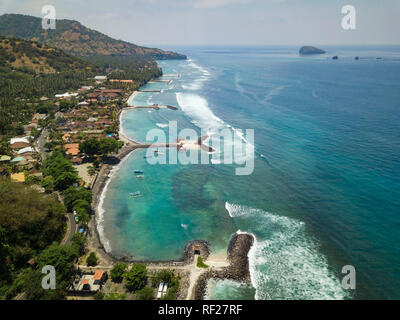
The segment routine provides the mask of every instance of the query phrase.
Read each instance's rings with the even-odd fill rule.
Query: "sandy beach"
[[[187,243],[182,254],[182,258],[178,260],[157,262],[153,261],[144,262],[150,271],[154,271],[164,269],[175,269],[181,276],[182,285],[178,293],[178,299],[202,299],[206,290],[207,280],[214,277],[219,278],[224,278],[224,277],[247,281],[249,273],[247,255],[250,246],[240,244],[238,249],[238,243],[246,242],[247,235],[243,235],[239,236],[235,235],[232,239],[235,248],[229,247],[227,252],[211,253],[211,249],[206,241],[191,241]],[[123,133],[122,122],[122,114],[128,110],[124,109],[119,112],[119,139],[124,142],[124,145],[114,157],[118,160],[113,164],[102,164],[93,184],[92,190],[93,198],[92,206],[95,213],[89,223],[88,248],[89,252],[94,251],[99,259],[99,263],[96,269],[110,270],[115,262],[122,261],[132,263],[131,258],[127,257],[118,259],[109,252],[106,252],[104,245],[101,241],[98,226],[99,219],[103,219],[98,215],[107,213],[101,211],[102,200],[112,175],[124,159],[136,149],[145,146],[140,143],[130,139]],[[196,264],[197,262],[197,256],[193,254],[195,245],[201,247],[201,255],[204,261],[209,265],[209,269],[198,268]],[[186,142],[186,147],[199,147],[198,142]],[[135,96],[139,93],[135,91],[131,96]],[[89,268],[83,265],[80,268],[84,269]]]
[[[137,96],[140,92],[137,90],[135,90],[130,96],[127,101],[127,102],[129,106],[129,101],[130,101],[136,97],[136,94]]]

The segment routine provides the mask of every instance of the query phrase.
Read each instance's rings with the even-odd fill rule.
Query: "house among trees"
[[[108,278],[108,273],[103,270],[98,270],[93,274],[84,274],[80,276],[77,276],[77,277],[73,283],[70,288],[70,291],[81,292],[96,292],[101,289],[102,285],[106,282]]]
[[[74,143],[72,144],[66,144],[64,147],[66,151],[66,154],[69,154],[73,156],[77,156],[78,155],[80,151],[79,150],[79,145],[78,143]]]
[[[29,139],[31,138],[30,136],[26,136],[24,137],[15,137],[10,139],[10,144],[16,143],[17,142],[22,142],[29,143]]]
[[[15,150],[19,150],[30,146],[30,144],[25,142],[14,142],[14,143],[10,145],[11,149]]]
[[[12,182],[21,183],[25,182],[25,176],[24,172],[18,172],[20,173],[15,173],[11,174],[11,180]]]
[[[97,83],[102,83],[106,81],[107,80],[107,76],[95,76],[94,79],[96,82]]]
[[[19,155],[27,153],[34,153],[35,151],[35,149],[34,148],[29,146],[30,147],[26,147],[21,149],[17,152]]]
[[[0,162],[7,162],[11,160],[11,157],[7,155],[1,155],[0,158]]]

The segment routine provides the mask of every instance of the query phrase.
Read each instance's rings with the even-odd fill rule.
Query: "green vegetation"
[[[96,300],[103,300],[105,298],[105,294],[100,291],[96,292],[93,296],[93,299]]]
[[[0,34],[9,37],[16,37],[31,40],[36,39],[43,43],[57,47],[76,56],[111,55],[115,55],[145,57],[149,59],[186,59],[186,56],[172,52],[168,52],[158,49],[142,47],[123,41],[111,38],[97,31],[89,29],[76,21],[63,19],[56,21],[56,30],[43,30],[41,24],[41,18],[24,15],[14,14],[5,14],[0,17]]]
[[[48,47],[35,42],[31,42],[19,39],[11,39],[0,37],[0,134],[23,134],[23,124],[27,124],[31,119],[34,112],[41,111],[51,111],[53,107],[45,103],[38,103],[41,96],[53,96],[58,93],[69,90],[78,88],[83,84],[88,82],[88,78],[92,77],[100,69],[82,60],[67,54],[58,49]]]
[[[178,275],[173,274],[173,275],[168,283],[169,287],[168,291],[166,295],[162,297],[162,300],[176,300],[178,291],[180,286],[180,280]]]
[[[78,251],[80,257],[81,256],[85,254],[85,248],[87,241],[86,237],[84,235],[77,233],[76,233],[72,236],[71,241],[71,242],[75,247]]]
[[[125,293],[119,294],[115,289],[115,291],[104,296],[104,300],[124,300],[126,299],[126,295]]]
[[[79,178],[76,170],[69,160],[59,151],[53,151],[51,155],[44,161],[41,169],[44,177],[41,184],[45,189],[47,193],[54,189],[62,191],[64,203],[69,212],[76,211],[79,220],[81,224],[87,224],[90,220],[92,196],[91,191],[81,187],[72,186],[78,182]]]
[[[137,263],[132,265],[131,269],[126,273],[125,273],[124,277],[127,284],[127,288],[131,291],[136,291],[141,289],[146,285],[147,279],[147,269],[145,265],[143,264],[137,264]]]
[[[125,272],[128,267],[129,266],[125,263],[115,263],[113,267],[110,272],[111,277],[112,281],[117,282],[121,282],[123,279]]]
[[[96,266],[98,264],[98,260],[97,256],[95,252],[91,252],[88,257],[87,256],[86,262],[88,266]]]
[[[150,287],[145,287],[140,290],[137,291],[135,295],[136,295],[137,299],[142,300],[153,300],[154,298],[154,290]]]
[[[109,78],[112,79],[133,80],[134,84],[127,84],[127,86],[133,89],[137,89],[151,79],[162,75],[162,71],[158,67],[157,63],[149,59],[138,56],[104,55],[94,55],[96,56],[86,57],[85,60],[105,70],[113,70]],[[121,87],[121,83],[118,83],[114,86]]]
[[[0,298],[10,299],[20,292],[25,292],[27,299],[62,299],[65,295],[65,290],[70,277],[70,272],[76,259],[84,252],[85,240],[81,235],[74,235],[70,245],[59,245],[56,241],[61,240],[65,227],[64,206],[53,196],[42,194],[26,186],[2,181],[0,185]],[[42,290],[41,281],[43,277],[41,270],[44,265],[52,265],[56,268],[57,286],[56,290]],[[34,262],[27,263],[32,257]]]
[[[161,299],[166,300],[176,300],[177,293],[179,289],[180,285],[180,280],[178,275],[176,275],[174,271],[169,269],[165,269],[167,270],[163,270],[159,271],[152,276],[152,284],[155,288],[156,287],[162,282],[167,283],[169,288],[167,294]]]
[[[71,212],[76,211],[78,219],[81,224],[85,225],[90,221],[91,207],[92,195],[91,191],[82,187],[77,187],[71,186],[63,192],[63,199],[64,203],[70,213]]]
[[[54,151],[43,163],[42,168],[42,172],[44,177],[50,176],[54,179],[55,185],[55,189],[62,191],[67,189],[70,186],[78,182],[78,174],[76,170],[73,166],[71,162],[59,151]]]
[[[197,267],[202,268],[208,268],[209,266],[204,263],[202,257],[200,256],[198,256],[197,263]]]
[[[166,270],[162,270],[156,273],[152,276],[152,282],[154,286],[158,286],[161,282],[165,282],[169,283],[174,277],[175,275],[173,271],[169,269],[164,269]]]
[[[6,271],[0,273],[0,280],[11,281],[13,277],[13,270],[17,270],[23,267],[26,262],[51,243],[52,241],[61,240],[65,227],[64,206],[53,197],[49,196],[43,195],[36,191],[23,185],[2,181],[0,184],[0,226],[2,229],[2,236],[3,246],[1,260],[0,264]]]
[[[109,155],[111,153],[116,152],[122,147],[123,143],[122,141],[118,141],[112,138],[103,138],[99,140],[95,138],[91,138],[84,141],[79,145],[79,149],[87,155],[87,156],[92,157],[96,155],[105,156]]]
[[[83,204],[82,203],[82,201],[85,201],[85,205],[89,205],[89,207],[92,200],[92,195],[91,191],[82,187],[75,187],[71,186],[63,192],[63,197],[64,203],[68,211],[72,211],[75,205]]]
[[[54,191],[55,185],[55,178],[54,180],[53,176],[46,176],[40,183],[40,185],[44,188],[46,193],[50,193]]]

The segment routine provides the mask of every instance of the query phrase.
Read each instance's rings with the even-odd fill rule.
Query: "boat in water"
[[[143,179],[146,177],[143,175],[138,175],[137,174],[136,179]]]
[[[145,172],[141,170],[135,170],[134,173],[137,174],[142,174]]]
[[[136,197],[141,196],[141,192],[139,191],[137,191],[133,193],[128,194],[131,196],[129,197]]]

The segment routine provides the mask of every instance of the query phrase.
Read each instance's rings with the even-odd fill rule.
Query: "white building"
[[[31,153],[35,152],[35,149],[32,147],[25,147],[27,148],[20,149],[18,152],[19,156],[21,154],[27,153]]]
[[[74,97],[78,96],[78,93],[69,93],[67,92],[63,94],[56,94],[55,97],[58,98],[65,98]]]
[[[95,76],[94,79],[96,82],[97,83],[101,83],[106,81],[107,80],[107,76]]]

